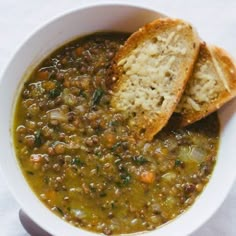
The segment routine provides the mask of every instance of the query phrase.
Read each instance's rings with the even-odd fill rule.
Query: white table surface
[[[197,0],[193,1],[189,0],[144,0],[149,6],[151,5],[160,11],[168,15],[186,19],[194,24],[202,38],[209,42],[220,45],[226,49],[236,58],[236,0]],[[33,0],[0,0],[0,76],[4,68],[15,51],[27,36],[46,21],[65,11],[92,1],[75,0],[71,1],[67,0],[49,0],[45,1]],[[230,193],[223,204],[210,220],[194,233],[190,236],[236,236],[236,183],[235,183]],[[0,173],[0,236],[24,236],[28,235],[20,224],[18,217],[18,212],[20,207],[12,196]],[[131,0],[129,2],[137,2],[142,0]],[[4,154],[0,152],[2,159]]]

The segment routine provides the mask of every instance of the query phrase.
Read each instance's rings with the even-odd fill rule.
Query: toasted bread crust
[[[195,122],[199,120],[218,109],[231,99],[236,96],[236,67],[233,60],[228,53],[224,50],[216,46],[207,46],[206,44],[202,44],[200,50],[198,60],[196,63],[193,73],[189,81],[185,91],[178,106],[176,111],[181,115],[180,124],[181,127],[186,126]],[[196,75],[200,71],[202,66],[206,65],[207,62],[214,66],[215,70],[212,71],[208,68],[211,73],[211,75],[218,82],[216,83],[221,83],[221,91],[218,92],[218,96],[208,102],[203,102],[201,103],[198,101],[200,107],[198,111],[193,108],[187,109],[183,109],[185,99],[185,102],[188,95],[190,97],[188,92],[191,87],[195,86],[193,82],[197,80]],[[210,91],[215,89],[214,87],[207,90]],[[204,77],[201,78],[204,80]]]
[[[124,45],[117,54],[114,59],[113,68],[114,73],[113,78],[110,82],[113,93],[113,97],[111,103],[112,106],[119,110],[130,113],[135,112],[136,117],[131,117],[133,120],[131,127],[139,136],[147,140],[151,140],[155,134],[165,126],[179,101],[192,72],[193,66],[198,54],[200,43],[200,41],[196,32],[191,25],[181,20],[177,19],[163,18],[146,25],[130,36]],[[164,53],[166,58],[178,61],[179,65],[174,67],[177,75],[174,77],[173,81],[170,79],[167,86],[171,85],[171,90],[167,92],[171,95],[171,99],[167,99],[163,94],[164,103],[160,104],[153,108],[145,108],[144,104],[139,104],[139,106],[119,105],[124,100],[130,98],[130,103],[135,104],[137,99],[132,97],[127,98],[125,88],[129,86],[127,81],[131,80],[132,75],[136,74],[132,72],[127,74],[127,70],[122,62],[135,54],[135,50],[145,43],[149,44],[150,40],[166,33],[166,43],[161,44],[157,41],[152,44],[157,44],[161,47],[166,44],[163,50]],[[173,46],[173,43],[169,42],[168,41],[173,31],[173,34],[179,34],[185,41],[186,51],[178,57],[175,53],[171,52],[169,54],[164,52],[169,47]],[[162,93],[153,95],[154,103],[158,102],[157,96],[162,96]],[[142,83],[135,87],[138,94],[141,89],[142,91]],[[148,71],[148,62],[146,66],[145,64],[140,65],[140,68],[147,66]],[[164,79],[164,76],[158,76],[160,80]],[[163,56],[161,52],[156,58]],[[151,90],[146,92],[151,96]],[[145,103],[150,98],[147,96]],[[165,65],[159,65],[159,68],[163,67]],[[146,59],[151,59],[151,56]]]
[[[127,39],[125,43],[120,49],[116,55],[113,60],[112,67],[112,71],[113,77],[112,75],[109,81],[108,79],[108,87],[109,87],[114,91],[119,88],[119,83],[121,83],[120,76],[122,72],[122,68],[118,66],[117,65],[120,60],[130,54],[133,49],[137,47],[137,46],[148,38],[150,38],[155,34],[157,30],[161,30],[160,31],[168,29],[177,25],[182,22],[184,22],[180,19],[168,18],[162,18],[155,20],[152,22],[147,24],[134,33]],[[189,27],[193,30],[193,34],[194,42],[196,49],[195,62],[200,48],[200,44],[199,37],[195,29],[189,24]],[[192,71],[194,64],[192,64],[192,68],[191,71]]]

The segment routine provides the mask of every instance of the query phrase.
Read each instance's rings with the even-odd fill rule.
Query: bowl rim
[[[91,8],[95,7],[110,6],[122,6],[133,7],[152,11],[158,13],[158,9],[154,8],[152,5],[148,6],[148,3],[139,1],[135,2],[113,1],[103,1],[99,2],[91,2],[83,4],[75,8],[69,9],[63,12],[62,12],[55,16],[51,17],[45,22],[41,22],[39,26],[29,34],[23,40],[17,48],[14,53],[8,61],[7,65],[3,68],[3,72],[1,74],[0,87],[2,87],[2,83],[4,75],[6,74],[11,65],[11,64],[15,57],[21,50],[24,44],[31,40],[31,38],[44,28],[62,18],[66,17],[71,14]],[[229,192],[234,182],[236,176],[236,172],[230,183],[229,182],[227,186],[216,207],[202,217],[201,222],[191,226],[191,230],[189,229],[184,231],[187,234],[194,231],[205,223],[217,210],[221,205],[225,199]],[[17,194],[14,189],[8,181],[7,176],[4,169],[2,165],[0,165],[0,169],[3,177],[4,178],[8,188],[9,188],[15,199],[30,217],[31,215],[29,209],[25,209],[21,201],[18,199]],[[42,225],[49,233],[53,234],[52,229],[47,227],[47,225]],[[172,221],[157,228],[157,231],[162,228],[165,227],[172,222]],[[85,231],[86,235],[94,235],[94,232]],[[152,235],[156,230],[148,232],[144,232],[148,235]],[[35,217],[32,217],[33,221],[40,225]],[[181,234],[175,234],[178,235],[184,235],[182,230]],[[80,227],[81,232],[84,232]],[[166,14],[161,12],[160,12],[160,14]],[[196,205],[196,201],[195,203],[192,205]],[[187,213],[188,211],[191,209],[187,209]],[[177,220],[175,218],[173,221]],[[202,195],[203,193],[199,194]],[[139,234],[141,233],[136,233]]]

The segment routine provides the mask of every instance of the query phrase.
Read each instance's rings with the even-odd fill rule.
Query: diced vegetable
[[[167,173],[163,175],[162,174],[162,179],[169,182],[174,181],[176,177],[176,174],[173,172],[169,172]]]
[[[149,171],[145,171],[141,173],[140,178],[141,182],[149,184],[152,184],[155,180],[155,174],[153,172]]]
[[[67,117],[65,113],[63,113],[61,109],[57,108],[58,109],[53,109],[48,111],[48,116],[50,121],[55,120],[59,121],[60,122],[65,122],[67,119]]]

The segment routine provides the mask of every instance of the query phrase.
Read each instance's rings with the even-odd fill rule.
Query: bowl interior
[[[27,76],[37,64],[51,52],[63,44],[77,37],[99,31],[116,31],[131,32],[136,30],[141,26],[163,15],[147,7],[143,8],[138,6],[122,4],[102,4],[78,9],[61,16],[53,20],[46,24],[29,37],[16,53],[5,71],[1,82],[0,91],[0,105],[1,109],[0,124],[0,141],[4,154],[0,160],[0,166],[9,185],[9,187],[25,211],[36,223],[40,225],[53,235],[94,235],[92,233],[76,228],[68,224],[52,213],[42,204],[31,190],[23,176],[17,162],[12,145],[11,129],[15,98],[21,89],[22,82],[22,78]],[[206,220],[211,215],[224,199],[232,184],[235,176],[234,166],[236,163],[235,159],[236,151],[233,147],[234,137],[236,130],[236,118],[234,114],[236,107],[236,101],[234,100],[220,111],[220,118],[222,125],[222,131],[219,155],[216,167],[210,182],[195,204],[185,213],[173,221],[155,231],[146,233],[149,235],[159,235],[163,236],[175,233],[175,235],[184,235],[190,233]]]

